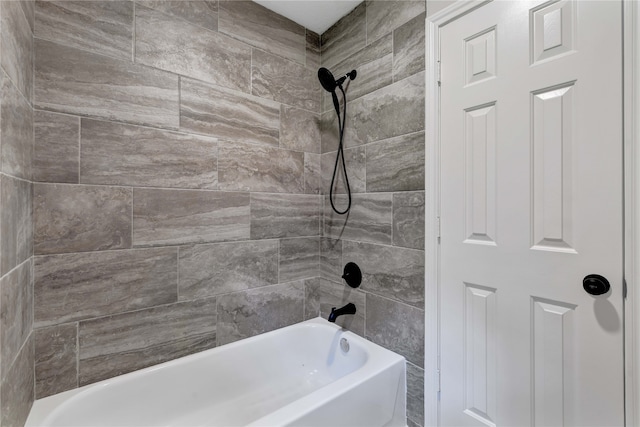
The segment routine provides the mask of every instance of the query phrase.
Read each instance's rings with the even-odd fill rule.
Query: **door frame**
[[[625,425],[640,425],[640,4],[632,0],[621,0],[623,4],[623,46],[624,190],[624,239],[625,245],[624,274],[627,285],[627,297],[624,304],[625,386]],[[439,334],[440,320],[439,269],[440,156],[440,92],[439,87],[440,27],[490,2],[492,0],[458,0],[441,10],[425,18],[425,54],[426,62],[425,85],[426,90],[425,109],[425,278],[425,319],[424,400],[425,426],[439,426],[439,359],[440,349]]]

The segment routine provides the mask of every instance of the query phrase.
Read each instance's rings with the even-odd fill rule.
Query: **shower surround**
[[[408,361],[408,412],[410,425],[422,425],[424,310],[424,1],[366,1],[321,36],[250,1],[72,1],[0,2],[3,44],[1,65],[25,112],[16,119],[29,132],[6,131],[2,119],[2,282],[0,336],[2,340],[2,425],[22,425],[32,400],[312,318],[346,302],[355,302],[359,313],[338,319],[343,326],[405,356]],[[338,130],[315,73],[321,65],[339,75],[356,67],[359,73],[349,90],[346,143],[347,165],[354,192],[353,208],[347,219],[332,215],[327,196]],[[345,287],[339,278],[343,264],[356,261],[365,275],[359,291]],[[18,102],[3,91],[2,102]],[[21,158],[19,168],[4,159]]]

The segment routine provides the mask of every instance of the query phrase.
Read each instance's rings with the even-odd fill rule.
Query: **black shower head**
[[[352,80],[356,78],[357,73],[355,69],[340,78],[336,80],[331,72],[326,68],[323,67],[318,70],[318,77],[320,82],[324,89],[331,93],[335,92],[336,87],[340,86],[346,79],[348,77]]]

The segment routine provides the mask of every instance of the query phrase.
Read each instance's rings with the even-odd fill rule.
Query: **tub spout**
[[[349,314],[354,315],[356,312],[356,307],[353,303],[349,303],[344,306],[338,309],[335,308],[337,307],[333,307],[329,316],[328,319],[329,322],[335,322],[338,317],[342,315]]]

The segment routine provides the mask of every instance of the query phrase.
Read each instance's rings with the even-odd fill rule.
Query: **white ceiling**
[[[257,3],[281,15],[286,17],[311,30],[321,35],[341,18],[345,16],[359,4],[363,1],[361,0],[252,0]]]

